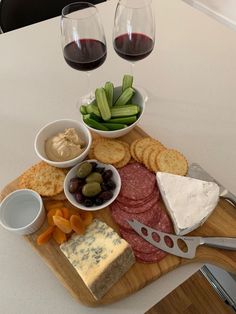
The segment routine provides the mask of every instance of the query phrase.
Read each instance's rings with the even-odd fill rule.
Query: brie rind
[[[176,235],[184,235],[201,226],[206,220],[215,208],[219,199],[219,186],[212,182],[208,182],[192,178],[161,172],[157,172],[156,177],[163,201],[168,211],[173,223]]]

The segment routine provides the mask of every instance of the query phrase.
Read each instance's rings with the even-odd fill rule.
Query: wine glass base
[[[85,95],[81,96],[79,100],[80,104],[84,104],[86,105],[91,103],[95,98],[95,94],[92,92],[89,93]]]

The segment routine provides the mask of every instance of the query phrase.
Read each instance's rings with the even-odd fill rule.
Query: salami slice
[[[161,250],[157,248],[145,240],[137,233],[133,230],[127,231],[121,228],[120,227],[120,232],[122,237],[131,245],[132,249],[139,252],[148,254],[153,253],[154,253]],[[159,217],[159,220],[155,219],[148,223],[147,226],[160,231],[168,233],[172,232],[172,224],[170,219],[166,213],[162,210]]]
[[[127,220],[134,219],[136,219],[146,225],[153,220],[159,221],[162,210],[157,204],[147,211],[142,213],[132,214],[134,213],[128,213],[122,210],[116,201],[115,203],[111,204],[110,209],[111,207],[111,213],[113,218],[118,225],[124,229],[129,230],[133,230],[129,224],[128,224]]]
[[[126,212],[136,214],[136,213],[140,213],[145,212],[151,209],[158,201],[158,197],[156,196],[149,201],[141,205],[131,206],[130,205],[126,203],[126,204],[121,203],[118,201],[117,201],[120,208]]]
[[[159,191],[157,187],[155,187],[147,197],[137,200],[133,200],[125,197],[120,194],[118,195],[117,200],[120,204],[121,203],[125,205],[132,206],[141,206],[147,203],[153,199],[153,198],[157,197],[159,201],[160,195]]]
[[[156,179],[154,174],[147,169],[142,165],[138,163],[133,163],[127,165],[119,170],[122,185],[121,186],[120,195],[129,199],[137,201],[138,200],[148,197],[153,190],[156,185]]]
[[[157,251],[159,252],[151,253],[145,253],[133,250],[137,261],[143,263],[155,263],[161,261],[165,256],[166,258],[167,253],[161,250]]]

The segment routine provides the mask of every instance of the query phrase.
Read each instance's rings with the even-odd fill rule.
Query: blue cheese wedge
[[[123,239],[111,228],[103,222],[96,219],[88,226],[84,235],[73,234],[68,242],[63,243],[60,247],[61,250],[78,273],[90,291],[97,300],[103,297],[112,286],[115,283],[126,273],[135,262],[135,258],[132,250],[129,244]]]
[[[219,188],[217,184],[196,179],[162,172],[157,172],[156,176],[158,184],[162,197],[164,203],[173,223],[176,235],[184,235],[201,226],[206,220],[215,208],[219,199]]]

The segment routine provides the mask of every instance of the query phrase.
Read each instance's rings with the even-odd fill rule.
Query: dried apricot
[[[56,226],[53,232],[53,237],[55,241],[59,244],[60,244],[64,243],[67,239],[66,234],[57,227]]]
[[[51,209],[58,208],[56,209],[61,208],[64,206],[63,202],[59,201],[53,201],[45,203],[45,207],[47,211],[50,211]]]
[[[47,220],[49,225],[51,226],[55,225],[53,220],[53,216],[59,216],[63,217],[63,214],[61,210],[57,208],[54,208],[50,210],[49,211],[47,214]]]
[[[66,207],[62,207],[61,210],[63,214],[63,218],[67,219],[71,218],[70,217],[69,209]]]
[[[80,216],[76,215],[72,215],[70,218],[70,221],[72,229],[73,230],[78,234],[84,234],[85,230],[85,225],[84,225],[82,220],[81,220]]]
[[[53,218],[54,223],[59,229],[65,233],[69,233],[73,230],[72,229],[70,221],[62,217],[54,215]]]
[[[55,226],[51,226],[49,227],[42,233],[37,237],[37,244],[40,245],[41,245],[49,241],[49,240],[52,236],[53,232],[55,228]]]
[[[93,218],[92,213],[88,211],[83,211],[85,212],[80,212],[80,217],[84,225],[87,226],[91,223]]]
[[[69,220],[71,216],[74,215],[79,215],[79,213],[78,209],[76,209],[71,207],[67,208],[69,209]]]

